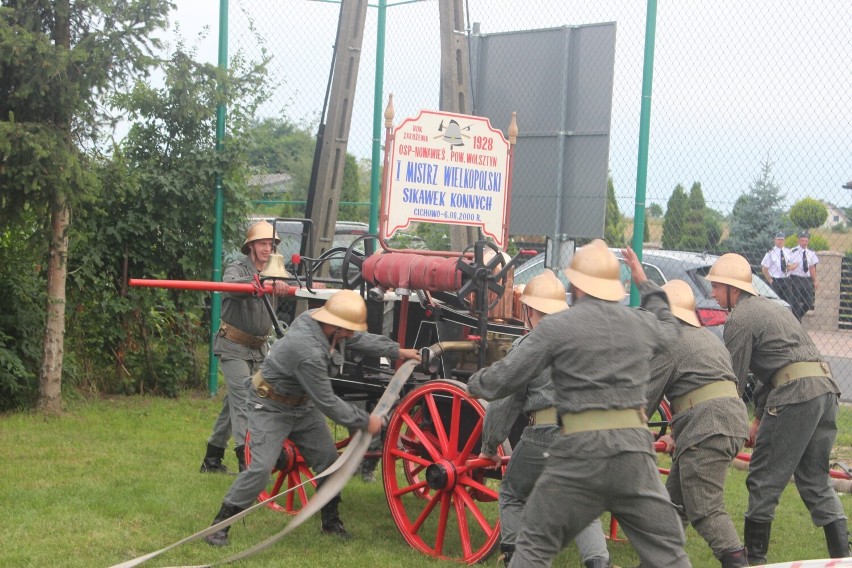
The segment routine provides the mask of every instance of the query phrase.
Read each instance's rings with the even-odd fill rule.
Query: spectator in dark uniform
[[[484,418],[481,456],[500,463],[497,449],[509,435],[512,426],[522,411],[528,418],[529,424],[512,450],[512,457],[501,482],[499,494],[501,542],[504,563],[508,565],[513,554],[524,508],[531,491],[547,461],[547,448],[561,435],[554,403],[550,369],[548,368],[511,396],[492,402],[488,407]],[[524,288],[520,300],[522,307],[524,325],[530,330],[535,329],[543,317],[568,309],[565,287],[551,271],[546,271],[531,280]],[[586,568],[609,568],[611,564],[600,520],[596,518],[576,536],[575,541]],[[513,343],[513,348],[520,344],[527,336],[522,336]]]
[[[511,567],[549,566],[554,556],[607,509],[616,517],[645,566],[675,568],[692,566],[684,551],[684,533],[677,513],[661,481],[645,412],[650,358],[678,338],[679,324],[671,313],[664,292],[647,278],[634,252],[628,249],[622,252],[641,293],[644,310],[636,310],[619,304],[624,297],[618,260],[603,241],[597,239],[576,252],[566,273],[576,302],[570,309],[548,316],[502,360],[474,374],[469,381],[470,393],[487,400],[501,399],[523,388],[550,366],[557,412],[561,420],[561,434],[548,448],[549,457],[525,507]]]
[[[765,279],[771,286],[778,296],[792,306],[794,300],[791,293],[791,285],[789,276],[789,272],[797,267],[799,264],[791,259],[791,250],[784,246],[785,234],[779,231],[775,236],[774,243],[774,247],[767,252],[763,258],[761,264],[761,269]]]
[[[667,294],[673,315],[682,322],[679,340],[651,359],[651,380],[649,388],[647,414],[651,416],[665,396],[670,402],[673,413],[671,428],[672,434],[659,438],[667,444],[667,451],[673,452],[672,465],[665,483],[673,502],[678,507],[684,522],[688,521],[709,545],[723,568],[734,568],[748,566],[745,549],[725,508],[724,489],[730,465],[745,441],[748,431],[748,416],[746,407],[739,395],[729,353],[717,336],[702,327],[695,313],[695,299],[690,285],[682,280],[671,280],[662,287]]]
[[[798,263],[796,267],[790,270],[791,286],[795,300],[794,311],[796,318],[800,321],[806,312],[814,309],[815,303],[815,292],[818,286],[816,265],[820,262],[815,252],[809,249],[809,233],[801,230],[798,234],[798,246],[791,249],[791,258]]]
[[[263,298],[245,293],[223,293],[221,324],[213,345],[213,351],[218,360],[227,385],[227,391],[223,397],[221,409],[207,442],[207,450],[200,469],[201,473],[227,473],[227,468],[222,462],[228,439],[233,436],[235,452],[240,472],[245,469],[246,401],[250,378],[259,367],[268,351],[267,339],[272,327],[272,318],[265,307]],[[274,237],[274,229],[271,223],[262,220],[248,229],[241,251],[245,256],[231,263],[224,272],[223,282],[236,283],[251,283],[264,268],[280,239]],[[276,280],[273,285],[275,294],[281,295],[287,292],[287,283]]]
[[[275,342],[259,373],[254,375],[248,397],[248,430],[251,435],[250,443],[251,461],[248,469],[240,473],[225,496],[213,524],[229,518],[249,507],[266,484],[280,454],[283,442],[289,438],[294,442],[311,468],[317,475],[333,464],[338,454],[325,417],[350,428],[364,429],[371,434],[377,434],[382,426],[381,419],[338,398],[333,391],[329,375],[332,358],[343,345],[369,356],[409,359],[419,359],[419,353],[413,349],[400,349],[397,343],[386,337],[365,332],[367,309],[363,299],[356,291],[342,290],[333,295],[323,307],[303,314],[294,321],[287,334]],[[350,537],[339,517],[337,496],[322,509],[321,531],[345,538]],[[213,546],[228,545],[228,527],[208,536],[205,540]]]
[[[840,391],[832,376],[828,363],[824,361],[807,332],[786,308],[758,295],[753,286],[751,269],[745,257],[730,253],[722,256],[715,262],[706,278],[712,283],[712,295],[721,307],[731,311],[724,328],[724,341],[730,353],[741,393],[746,386],[750,369],[758,383],[754,395],[755,410],[747,444],[753,448],[747,482],[749,501],[745,517],[744,538],[750,565],[766,564],[772,522],[781,494],[792,476],[815,525],[823,527],[830,556],[836,558],[849,556],[849,542],[846,518],[842,504],[829,483],[830,456],[837,432],[836,422]]]

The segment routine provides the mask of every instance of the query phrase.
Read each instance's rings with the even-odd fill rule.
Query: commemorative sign
[[[386,175],[387,180],[383,202],[383,216],[386,221],[382,229],[382,237],[388,239],[398,230],[406,228],[414,221],[477,226],[501,248],[505,248],[506,216],[510,196],[509,143],[501,131],[492,128],[488,118],[424,110],[416,117],[407,119],[395,129]]]

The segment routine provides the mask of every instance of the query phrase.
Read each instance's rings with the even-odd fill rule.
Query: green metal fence
[[[852,4],[844,0],[809,2],[778,0],[695,2],[666,2],[656,6],[653,51],[646,50],[647,13],[656,2],[621,0],[609,2],[470,0],[458,3],[464,10],[464,34],[495,35],[509,32],[616,22],[616,39],[608,163],[613,192],[621,218],[616,220],[623,245],[632,241],[634,216],[644,213],[648,231],[644,247],[719,252],[731,250],[747,255],[758,273],[761,256],[772,247],[774,232],[784,230],[791,246],[803,221],[793,213],[798,202],[809,197],[823,204],[828,214],[825,222],[811,228],[811,246],[821,248],[815,309],[802,319],[830,360],[847,398],[852,396],[852,343],[848,326],[848,285],[842,275],[843,257],[852,250],[849,216],[852,193],[845,185],[852,177],[852,107],[852,57],[847,31],[852,28]],[[368,5],[347,149],[357,160],[365,186],[378,181],[376,117],[393,92],[397,123],[421,110],[441,108],[440,2],[378,0]],[[256,118],[286,120],[315,133],[324,110],[341,7],[340,2],[297,0],[283,2],[229,1],[227,39],[230,56],[271,57],[269,83],[275,93]],[[540,68],[543,74],[552,72],[554,62],[506,52],[500,55],[516,66]],[[640,170],[640,114],[644,101],[649,109],[646,171]],[[535,99],[537,84],[508,82],[503,86],[508,97]],[[290,187],[280,200],[304,200],[304,187]],[[653,53],[653,79],[643,96],[643,73]],[[645,178],[644,201],[636,199]],[[524,116],[518,116],[519,129],[524,133]],[[607,188],[588,189],[603,194]]]

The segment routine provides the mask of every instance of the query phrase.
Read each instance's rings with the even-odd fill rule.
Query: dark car
[[[293,274],[295,268],[292,261],[292,255],[300,253],[303,236],[308,234],[311,225],[309,220],[287,219],[288,220],[262,217],[250,217],[247,222],[248,226],[260,221],[275,222],[275,232],[281,242],[277,245],[277,253],[284,257],[286,269]],[[357,238],[368,233],[369,226],[365,223],[350,221],[338,221],[335,226],[335,233],[331,248],[348,248]],[[329,259],[329,276],[333,278],[340,278],[341,268],[344,252],[335,255]],[[232,250],[225,255],[225,265],[241,256],[240,250]]]
[[[710,283],[704,278],[718,257],[710,254],[681,251],[659,250],[650,249],[643,251],[642,263],[647,276],[652,281],[661,286],[670,280],[679,279],[686,281],[692,288],[696,301],[696,315],[702,324],[721,338],[723,326],[727,318],[727,314],[712,297]],[[544,271],[544,254],[540,253],[515,270],[514,284],[526,284],[531,278]],[[759,275],[753,273],[753,284],[760,295],[771,298],[789,308],[788,304],[781,299]],[[620,250],[612,249],[621,263],[621,279],[625,289],[625,304],[629,294],[631,277],[629,269],[621,258]],[[563,271],[558,269],[557,274],[568,288],[568,280]]]
[[[275,232],[280,241],[275,252],[283,256],[287,271],[293,274],[297,272],[292,260],[293,255],[300,253],[301,245],[303,236],[308,234],[311,225],[309,220],[291,219],[279,219],[256,216],[247,219],[246,227],[260,221],[275,222]],[[368,233],[369,226],[365,223],[349,221],[338,221],[335,226],[335,233],[331,249],[336,248],[341,251],[328,258],[329,278],[340,278],[344,252],[341,250],[350,247],[357,238]],[[279,320],[284,324],[289,324],[295,315],[295,301],[291,298],[275,298],[275,310]],[[237,249],[225,253],[224,258],[225,266],[241,257],[242,253]]]

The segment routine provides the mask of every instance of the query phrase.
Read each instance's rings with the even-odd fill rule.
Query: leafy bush
[[[802,229],[811,229],[819,227],[825,222],[828,216],[828,212],[827,208],[822,202],[812,198],[804,198],[795,203],[791,209],[789,215],[792,222]]]
[[[37,224],[33,221],[34,215],[27,214],[0,234],[0,280],[4,290],[0,297],[0,411],[31,407],[36,401],[38,394],[37,370],[40,362],[44,307],[46,302],[44,278],[36,259],[41,257],[42,250],[36,245]]]

